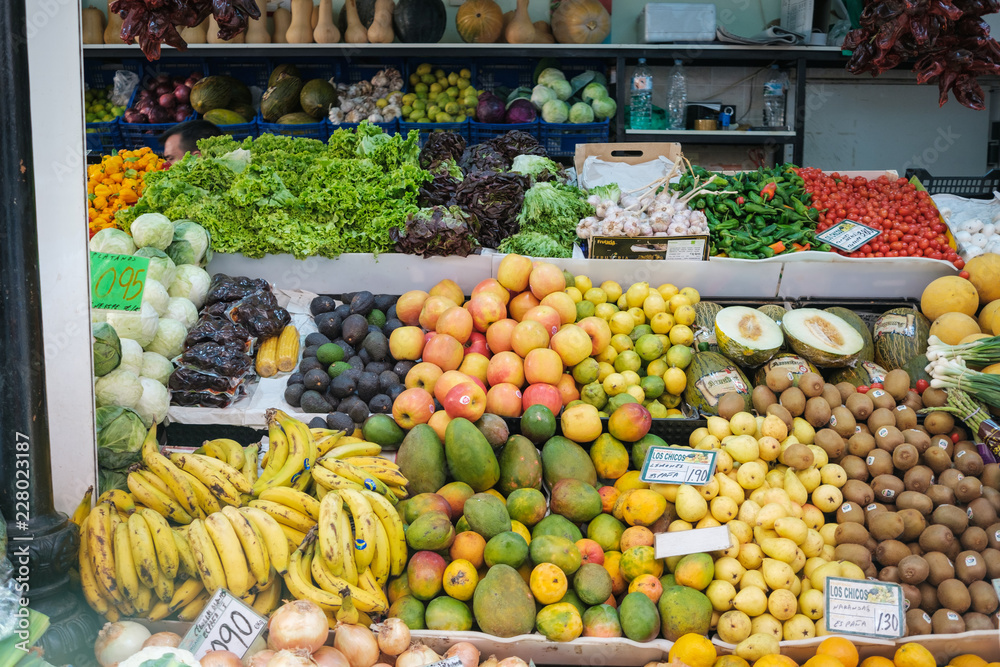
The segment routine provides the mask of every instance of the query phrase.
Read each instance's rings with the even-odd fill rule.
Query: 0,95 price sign
[[[125,311],[139,311],[149,262],[149,258],[125,255],[90,252],[91,300],[93,309],[105,309]]]
[[[207,652],[219,650],[231,651],[242,659],[256,639],[263,633],[267,626],[267,621],[248,606],[221,587],[214,593],[189,631],[182,640],[179,647],[192,652],[197,659],[201,659]]]
[[[864,580],[856,580],[828,577],[826,581],[826,611],[825,616],[828,632],[836,634],[848,634],[890,639],[900,638],[905,635],[904,618],[904,598],[901,587],[897,584]]]
[[[712,477],[716,464],[717,450],[696,450],[653,446],[648,450],[640,476],[641,481],[648,483],[673,484],[684,484],[698,486],[707,484]]]

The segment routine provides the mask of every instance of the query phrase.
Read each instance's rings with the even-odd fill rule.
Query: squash
[[[215,19],[214,15],[210,14],[208,18],[207,38],[207,43],[214,44],[238,44],[245,43],[246,36],[245,31],[235,36],[231,39],[225,40],[218,37],[219,26]]]
[[[104,13],[99,9],[91,7],[83,9],[81,17],[82,29],[82,44],[104,44],[104,38],[103,34],[105,25]]]
[[[271,42],[271,36],[267,29],[266,20],[266,16],[263,16],[258,19],[249,19],[247,29],[245,35],[245,42],[253,44],[266,44]]]
[[[610,34],[611,26],[610,14],[599,0],[562,0],[556,10],[552,13],[551,20],[552,31],[556,41],[565,44],[592,44],[601,43]]]
[[[318,5],[313,5],[311,12],[310,21],[310,29],[314,31],[318,24],[319,18],[319,9]]]
[[[291,14],[289,10],[281,6],[273,12],[272,19],[274,24],[273,39],[273,43],[287,43],[287,39],[286,34],[291,22]]]
[[[339,42],[341,37],[339,29],[334,25],[332,17],[332,0],[320,0],[318,22],[313,32],[313,38],[316,43],[326,44],[330,44]]]
[[[312,30],[310,26],[313,5],[312,0],[292,0],[291,5],[291,22],[286,32],[286,42],[293,44],[312,43]]]
[[[105,44],[125,44],[121,37],[121,33],[123,22],[122,18],[119,13],[109,12],[109,18],[103,34]]]
[[[395,7],[395,0],[376,0],[374,10],[374,17],[372,23],[368,28],[368,40],[372,43],[392,43],[395,37],[392,25],[392,19]]]
[[[345,32],[345,43],[368,43],[368,32],[361,23],[357,10],[355,0],[346,0],[345,3],[347,22],[347,28]]]
[[[440,41],[445,32],[447,24],[447,13],[443,0],[399,0],[393,15],[394,32],[402,43],[436,43]]]
[[[463,41],[469,43],[495,43],[503,33],[504,23],[502,11],[494,0],[466,0],[459,9],[456,16],[456,29]]]
[[[206,19],[196,26],[184,28],[181,34],[182,38],[189,44],[202,44],[207,43],[207,36],[208,20]]]
[[[539,21],[533,22],[536,30],[535,35],[535,43],[546,43],[550,44],[556,42],[551,31],[551,27],[547,21]]]
[[[503,14],[503,28],[500,36],[498,39],[498,43],[507,43],[507,40],[505,34],[507,26],[508,26],[513,18],[514,14],[514,10],[510,10]]]
[[[517,0],[515,12],[510,22],[505,29],[505,38],[508,43],[517,44],[522,44],[533,43],[535,40],[535,28],[529,17],[528,10],[528,6],[529,0]]]

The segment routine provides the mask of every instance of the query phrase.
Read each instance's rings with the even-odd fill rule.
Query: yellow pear
[[[792,435],[801,443],[807,445],[812,444],[815,437],[815,430],[811,424],[801,417],[795,417],[793,421]]]
[[[832,545],[825,544],[822,552],[821,557],[828,561],[835,561],[835,547]]]
[[[853,563],[848,561],[841,561],[841,572],[840,576],[844,578],[858,580],[865,580],[866,578],[864,572],[860,567]]]
[[[743,567],[747,570],[747,574],[755,570],[760,567],[763,557],[763,553],[760,548],[756,543],[750,543],[742,544],[737,559]]]
[[[807,558],[811,558],[819,555],[822,551],[823,546],[825,542],[821,534],[814,529],[808,528],[806,538],[800,546]]]
[[[724,550],[712,552],[713,557],[717,559],[723,557],[729,557],[736,558],[741,550],[741,544],[734,534],[730,533],[730,547]],[[699,527],[707,520],[711,517],[707,517],[700,522],[699,523]],[[722,523],[714,522],[718,525],[726,525]]]
[[[725,523],[735,519],[739,511],[739,505],[731,498],[721,495],[712,499],[710,503],[710,508],[711,516],[720,522]]]
[[[752,664],[764,656],[771,654],[776,654],[780,652],[780,646],[778,638],[767,634],[752,634],[737,645],[733,653]]]
[[[813,491],[811,496],[812,502],[818,509],[824,512],[833,512],[837,510],[843,502],[843,495],[839,488],[832,485],[822,484]]]
[[[817,468],[821,468],[829,463],[829,457],[825,450],[814,444],[809,444],[808,447],[813,454],[814,458],[813,466]]]
[[[759,633],[772,636],[780,640],[782,636],[782,624],[768,612],[752,619],[752,623],[751,634],[757,634]]]
[[[743,464],[737,469],[737,482],[745,489],[756,489],[763,485],[765,476],[767,471],[765,465],[758,461],[754,460]]]
[[[764,558],[761,565],[761,570],[766,584],[772,589],[777,589],[781,588],[786,589],[791,587],[795,574],[791,566],[787,563],[771,558]]]
[[[744,612],[737,610],[731,610],[722,614],[718,622],[717,631],[720,639],[724,642],[731,644],[738,644],[750,636],[751,632],[752,622],[749,616]]]
[[[807,492],[811,493],[822,484],[821,474],[819,470],[813,466],[804,470],[795,471],[796,476],[800,481]]]
[[[696,448],[696,444],[702,439],[709,434],[707,427],[697,427],[689,436],[689,446]]]
[[[741,590],[745,588],[758,588],[766,593],[768,589],[767,585],[763,578],[763,575],[759,569],[754,569],[752,570],[747,570],[740,582],[739,589]]]
[[[777,520],[788,516],[788,510],[782,505],[774,502],[763,504],[756,517],[755,525],[767,529],[772,529]]]
[[[714,477],[718,481],[719,487],[718,496],[728,497],[739,505],[743,503],[745,499],[745,490],[737,483],[726,475],[722,473],[717,472]]]
[[[768,598],[768,611],[777,619],[781,621],[786,621],[792,618],[797,612],[798,602],[795,596],[790,590],[784,589],[778,589],[771,592]]]
[[[781,537],[775,538],[767,538],[760,542],[761,549],[768,557],[790,564],[795,560],[797,547],[796,543],[790,539]]]
[[[708,504],[704,497],[692,486],[684,484],[679,486],[676,497],[675,504],[675,509],[678,517],[683,520],[692,523],[699,521],[708,513]]]
[[[814,621],[823,617],[825,613],[825,601],[823,592],[816,589],[811,588],[802,593],[799,597],[798,602],[800,612],[810,619]],[[804,580],[804,584],[809,580]]]
[[[786,512],[790,512],[792,503],[789,494],[782,488],[766,488],[762,497],[763,500],[762,507],[767,504],[775,503],[784,507]]]
[[[757,430],[757,422],[755,417],[751,414],[747,412],[739,412],[730,417],[730,429],[734,435],[740,436],[744,435],[752,437]]]
[[[723,441],[723,449],[736,461],[742,463],[747,463],[759,459],[759,449],[757,440],[751,435],[742,434],[735,435]]]
[[[827,464],[820,468],[821,478],[823,484],[829,484],[841,489],[847,481],[846,472],[843,467],[837,464]]]
[[[784,471],[774,468],[769,470],[765,477],[765,484],[772,488],[783,488],[784,480]]]
[[[706,435],[702,438],[694,445],[694,449],[701,450],[712,450],[721,448],[721,440],[714,435],[708,433],[706,428]]]
[[[773,527],[780,537],[791,539],[797,545],[802,545],[808,536],[809,528],[801,518],[787,517],[783,517],[776,520]]]
[[[748,499],[741,504],[738,519],[752,526],[756,524],[756,517],[761,508],[757,502]]]
[[[733,434],[732,433],[729,425],[729,421],[723,418],[715,416],[709,416],[707,419],[707,428],[710,434],[720,440]]]
[[[753,535],[752,528],[742,520],[736,519],[731,521],[727,524],[732,535],[735,536],[740,544],[745,544],[749,542],[753,539]]]
[[[818,508],[811,504],[803,504],[803,514],[802,518],[810,528],[817,530],[825,524],[825,518],[823,514]]]
[[[776,532],[772,529],[768,529],[758,526],[753,527],[754,535],[754,540],[758,545],[762,545],[764,540],[777,538],[778,536]]]
[[[836,530],[838,524],[824,524],[818,531],[820,535],[823,539],[825,544],[836,546],[835,536]]]
[[[678,485],[674,484],[666,484],[652,483],[650,486],[650,490],[654,491],[660,494],[669,502],[675,502],[677,495]]]
[[[735,557],[723,557],[715,562],[715,577],[717,580],[726,581],[734,586],[739,584],[746,570]]]
[[[753,501],[762,506],[766,504],[764,497],[766,492],[771,487],[768,487],[765,479],[765,485],[757,488],[750,492],[748,499]]]
[[[765,416],[760,429],[762,436],[775,439],[780,442],[788,437],[788,428],[784,421],[775,414]]]
[[[800,519],[804,519],[804,509],[802,505],[789,501],[790,517]]]
[[[767,596],[764,590],[755,586],[751,586],[746,588],[742,588],[735,596],[733,600],[733,607],[745,613],[751,617],[757,616],[763,613],[767,610]]]
[[[707,483],[697,487],[695,487],[704,498],[709,501],[716,497],[720,491],[720,482],[713,476]]]
[[[803,569],[804,576],[810,579],[810,585],[815,588],[812,584],[811,576],[813,572],[821,566],[830,561],[821,557],[809,557]]]
[[[801,505],[807,503],[809,499],[809,493],[799,479],[791,469],[786,469],[783,488],[792,501]]]
[[[790,564],[794,572],[799,573],[804,566],[807,558],[804,552],[800,547],[796,547],[796,554],[794,559]]]
[[[796,614],[790,619],[786,621],[783,626],[783,639],[787,641],[809,639],[816,636],[816,624],[813,620],[802,614]]]
[[[696,523],[694,527],[696,529],[715,527],[723,525],[710,514],[706,514],[703,518]]]
[[[725,612],[733,609],[734,599],[737,593],[734,585],[728,581],[716,579],[709,584],[705,592],[715,610],[721,612]]]
[[[790,589],[791,593],[797,598],[802,590],[802,581],[797,575],[792,581],[792,585]],[[794,563],[793,568],[794,570]]]
[[[825,581],[827,577],[842,577],[841,567],[841,563],[837,561],[833,561],[824,564],[813,570],[809,576],[810,582],[813,588],[820,590],[825,590]]]

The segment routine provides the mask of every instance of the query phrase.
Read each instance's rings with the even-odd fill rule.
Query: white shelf
[[[766,138],[767,137],[792,137],[796,136],[796,132],[787,130],[777,131],[738,131],[710,130],[660,130],[626,129],[626,135],[662,135],[669,136],[676,135],[697,137],[701,136],[706,137],[746,137],[748,136]]]

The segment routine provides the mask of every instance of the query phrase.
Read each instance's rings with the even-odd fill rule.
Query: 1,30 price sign
[[[825,581],[825,617],[828,631],[832,633],[867,636],[888,639],[897,639],[905,635],[903,595],[901,587],[897,584],[878,581],[857,580],[829,577]]]
[[[179,647],[190,651],[199,659],[210,651],[223,650],[230,651],[242,658],[254,642],[267,627],[267,621],[248,606],[221,587],[214,593],[189,631],[184,637]]]
[[[140,311],[142,298],[150,258],[126,255],[90,252],[91,270],[91,299],[93,308],[127,311]]]

